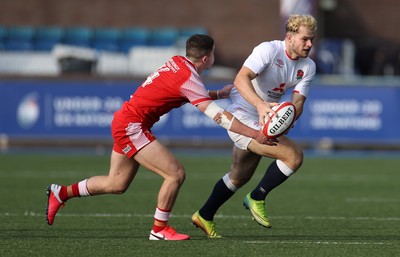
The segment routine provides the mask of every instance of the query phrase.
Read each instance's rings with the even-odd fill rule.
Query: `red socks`
[[[164,228],[165,230],[166,224],[165,226],[161,226],[153,225],[153,230],[156,234],[157,233],[163,230]]]
[[[61,186],[61,188],[59,194],[60,199],[64,202],[66,202],[68,199],[67,186]]]
[[[65,202],[71,197],[68,197],[68,195],[67,186],[61,186],[61,188],[59,194],[60,199],[64,202]],[[80,197],[79,188],[77,183],[71,185],[73,197]]]
[[[76,197],[80,197],[79,189],[78,184],[79,183],[76,183],[71,185],[72,189],[73,196]]]

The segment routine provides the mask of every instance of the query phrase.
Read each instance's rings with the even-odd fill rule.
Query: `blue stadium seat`
[[[5,41],[7,30],[5,27],[1,26],[0,27],[0,50],[4,50],[5,48]]]
[[[11,26],[13,27],[9,27],[7,31],[8,31],[7,36],[5,40],[5,49],[11,51],[17,51],[32,50],[33,48],[33,41],[35,33],[35,28],[28,26]]]
[[[86,47],[91,47],[91,42],[93,35],[93,31],[91,28],[87,27],[69,27],[71,28],[66,28],[65,39],[64,37],[63,43],[68,45]]]
[[[123,52],[129,52],[130,48],[137,46],[144,46],[148,45],[149,37],[150,39],[151,32],[150,30],[144,27],[130,27],[132,28],[127,28],[122,31],[121,39],[120,44],[120,50]]]
[[[178,47],[185,48],[186,42],[189,37],[195,34],[201,34],[205,35],[208,34],[208,30],[203,27],[187,27],[185,28],[181,28],[179,31],[179,38],[177,44]]]
[[[119,43],[121,35],[121,31],[119,29],[113,28],[97,28],[99,29],[95,29],[94,34],[92,45],[93,48],[102,51],[102,50],[111,51],[119,51]]]
[[[64,33],[65,32],[63,28],[59,27],[51,26],[53,27],[41,27],[37,28],[36,35],[34,41],[34,49],[40,51],[51,51],[53,48],[57,43],[61,43],[63,39]]]
[[[180,29],[180,36],[185,38],[189,38],[191,35],[198,34],[203,34],[207,35],[208,33],[207,29],[203,27],[186,27],[188,28],[184,28]]]
[[[175,44],[179,38],[179,31],[177,28],[169,27],[160,27],[162,28],[157,28],[152,31],[149,43],[150,46],[171,46],[175,45]]]

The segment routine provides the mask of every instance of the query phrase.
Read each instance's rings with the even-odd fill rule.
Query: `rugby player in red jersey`
[[[134,178],[140,166],[158,174],[164,179],[158,194],[157,206],[154,216],[154,224],[149,236],[149,240],[186,240],[190,237],[185,234],[177,233],[175,229],[168,225],[169,218],[180,188],[185,179],[185,169],[172,152],[157,140],[151,129],[154,124],[159,121],[160,117],[174,108],[178,108],[186,103],[190,103],[215,121],[225,129],[250,137],[261,143],[272,144],[264,136],[260,130],[250,128],[234,118],[232,114],[219,107],[213,100],[228,97],[231,87],[227,86],[218,91],[207,91],[200,76],[203,71],[212,67],[214,60],[215,41],[210,36],[195,34],[186,41],[186,56],[174,56],[145,80],[115,114],[111,126],[114,143],[111,155],[109,174],[102,176],[94,176],[68,186],[61,186],[57,184],[51,184],[47,190],[48,199],[46,211],[46,220],[51,226],[59,209],[69,198],[107,194],[121,194],[126,191]]]

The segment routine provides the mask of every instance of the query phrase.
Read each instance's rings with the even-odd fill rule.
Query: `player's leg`
[[[249,150],[261,155],[275,159],[268,167],[263,177],[253,191],[245,196],[244,203],[245,207],[250,210],[254,219],[261,225],[270,228],[271,224],[265,210],[265,200],[268,193],[281,184],[291,175],[300,168],[303,161],[303,152],[294,142],[284,135],[283,137],[279,138],[279,143],[275,146],[262,145],[252,140],[248,146]]]
[[[63,206],[65,202],[71,198],[78,197],[92,196],[102,194],[120,194],[126,191],[137,172],[139,165],[135,160],[117,152],[112,151],[110,162],[110,168],[108,176],[95,176],[81,181],[68,186],[62,186],[55,184],[53,184],[47,188],[48,199],[46,211],[46,219],[49,225],[53,224],[55,216],[61,206]]]
[[[131,183],[137,173],[138,169],[140,165],[134,158],[130,158],[113,150],[111,155],[110,170],[108,176],[96,176],[92,177],[87,180],[87,189],[89,194],[93,196],[103,194],[122,194],[127,190]]]
[[[179,190],[185,179],[185,171],[182,165],[168,149],[157,140],[155,140],[139,151],[134,157],[136,161],[149,170],[154,172],[162,176],[164,180],[159,190],[158,197],[157,206],[154,217],[154,225],[150,235],[149,239],[154,240],[185,240],[189,239],[189,236],[182,234],[178,234],[172,227],[168,226],[169,217],[178,194]]]
[[[264,199],[271,190],[278,186],[282,183],[291,175],[295,172],[301,167],[303,160],[303,153],[300,147],[296,143],[285,136],[279,138],[279,142],[276,146],[272,146],[263,145],[259,144],[253,140],[249,145],[250,150],[259,154],[265,156],[275,159],[276,161],[272,162],[268,168],[264,176],[255,190],[256,191],[251,195],[259,199],[262,198]]]
[[[192,223],[203,230],[209,238],[220,238],[221,236],[216,232],[215,227],[214,216],[219,208],[242,186],[248,182],[252,176],[261,158],[261,156],[245,150],[241,150],[234,145],[233,150],[232,162],[230,171],[221,178],[215,185],[208,199],[202,207],[192,217]]]
[[[214,216],[219,208],[242,186],[248,182],[252,176],[261,158],[262,157],[249,151],[242,150],[234,146],[233,148],[232,161],[230,171],[221,178],[215,185],[211,194],[206,202],[203,206],[199,211],[202,217],[207,220],[213,220]]]

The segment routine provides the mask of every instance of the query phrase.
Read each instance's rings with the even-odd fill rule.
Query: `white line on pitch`
[[[382,221],[400,221],[400,217],[350,217],[328,216],[271,216],[271,218],[276,219],[295,219],[318,220],[356,220],[361,221],[365,220]],[[155,216],[152,214],[124,213],[58,213],[57,216],[70,217],[96,217],[100,218],[117,217],[124,217],[128,218],[133,217],[151,217]],[[39,213],[32,211],[26,211],[23,213],[0,213],[0,216],[26,216],[37,217],[44,216],[44,213]],[[215,218],[234,219],[248,219],[250,215],[216,215]],[[172,214],[171,217],[180,218],[189,218],[193,215],[189,214],[177,215]]]
[[[342,241],[344,242],[334,241],[277,241],[271,240],[267,241],[246,241],[243,243],[256,244],[310,244],[329,245],[392,245],[392,243],[386,242],[350,242]]]

